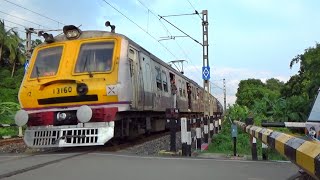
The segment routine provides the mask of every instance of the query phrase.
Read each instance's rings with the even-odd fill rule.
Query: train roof
[[[128,40],[130,43],[131,44],[138,48],[143,49],[153,60],[169,69],[185,79],[189,82],[199,87],[199,88],[203,88],[200,85],[191,79],[190,79],[184,75],[180,72],[173,68],[165,62],[160,59],[144,48],[137,43],[126,36],[122,34],[109,32],[109,31],[90,30],[88,31],[83,31],[78,39],[83,39],[99,37],[113,37],[111,36],[121,37]],[[61,34],[54,37],[56,43],[57,42],[68,41],[68,40],[64,34]]]

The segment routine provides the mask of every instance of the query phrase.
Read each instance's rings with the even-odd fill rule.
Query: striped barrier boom
[[[320,180],[320,143],[316,141],[306,140],[299,138],[283,133],[271,130],[271,129],[264,128],[252,125],[246,125],[245,123],[238,121],[234,121],[242,130],[250,134],[261,141],[277,151],[282,155],[286,157],[306,172],[311,176],[319,180]]]

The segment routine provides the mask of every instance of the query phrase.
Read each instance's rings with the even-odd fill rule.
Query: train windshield
[[[31,78],[35,78],[47,76],[54,76],[57,72],[60,62],[62,54],[63,47],[61,46],[57,46],[59,47],[52,47],[40,50],[38,52],[33,69],[31,74]]]
[[[81,46],[79,55],[77,61],[75,71],[76,73],[91,72],[106,72],[111,71],[112,65],[112,61],[114,45],[114,42],[99,42],[97,43],[86,43],[82,45]]]

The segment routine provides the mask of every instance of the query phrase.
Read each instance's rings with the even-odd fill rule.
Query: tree
[[[25,60],[24,53],[24,47],[22,44],[22,40],[19,36],[17,32],[12,28],[8,30],[6,30],[5,26],[4,21],[0,21],[0,63],[2,59],[7,58],[9,64],[12,65],[12,70],[11,77],[13,77],[16,68],[16,64],[19,63],[23,64]]]
[[[300,63],[299,75],[299,79],[302,86],[302,91],[307,93],[309,95],[310,99],[313,99],[316,95],[319,88],[320,82],[320,71],[319,73],[320,65],[320,44],[316,43],[315,47],[310,47],[306,49],[304,53],[296,56],[296,57],[291,60],[290,67],[291,67],[295,64]]]
[[[247,79],[249,80],[244,80],[240,81],[238,90],[236,94],[237,99],[236,102],[238,104],[241,106],[246,106],[250,109],[252,109],[254,108],[255,100],[261,100],[267,93],[270,99],[271,98],[276,99],[280,97],[280,93],[281,92],[268,89],[264,83],[261,80],[257,79]]]
[[[266,80],[266,87],[271,90],[279,91],[280,93],[280,91],[284,84],[285,83],[277,79],[273,78]]]

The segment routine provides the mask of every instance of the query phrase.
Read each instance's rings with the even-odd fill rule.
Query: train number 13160
[[[72,87],[63,87],[59,88],[54,88],[53,90],[53,94],[60,94],[71,93],[72,91]]]

